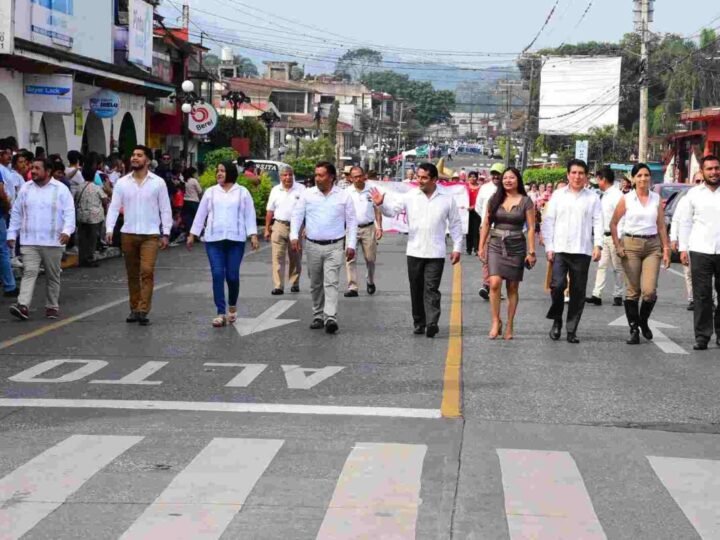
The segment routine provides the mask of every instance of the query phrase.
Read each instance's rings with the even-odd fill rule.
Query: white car
[[[259,159],[248,159],[244,161],[252,161],[256,165],[256,169],[260,172],[265,172],[270,176],[272,184],[276,185],[280,183],[280,176],[279,178],[280,170],[284,167],[289,166],[287,163],[278,161]]]

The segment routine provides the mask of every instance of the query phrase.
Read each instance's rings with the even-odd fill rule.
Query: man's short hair
[[[337,178],[337,173],[336,168],[333,164],[328,161],[321,161],[316,164],[315,168],[325,168],[325,169],[329,175],[330,174],[333,178]]]
[[[705,163],[711,161],[716,161],[720,162],[720,158],[712,154],[703,157],[700,161],[701,168],[704,168]]]
[[[133,149],[133,153],[137,150],[141,150],[149,160],[153,160],[152,150],[148,147],[144,145],[136,145]]]
[[[280,168],[279,174],[284,174],[285,172],[289,172],[292,174],[294,174],[294,169],[289,165],[285,165]]]
[[[437,167],[433,164],[428,162],[424,162],[419,165],[418,168],[423,170],[428,173],[431,179],[438,179],[439,175]]]
[[[604,166],[597,170],[595,174],[597,179],[604,179],[610,183],[614,183],[615,178],[615,174],[613,170],[608,166]]]
[[[53,161],[52,163],[49,159],[42,157],[37,157],[32,159],[32,163],[38,163],[36,162],[42,163],[44,170],[48,172],[52,172],[53,168]]]
[[[356,166],[352,166],[349,171],[349,173],[351,176],[354,170],[359,170],[361,174],[365,174],[364,168],[363,167],[359,165],[354,165]]]
[[[60,161],[53,161],[52,164],[52,172],[59,171],[63,171],[64,173],[65,168],[63,163]]]
[[[69,163],[77,163],[82,165],[83,157],[81,153],[76,150],[72,150],[67,153],[67,158]]]
[[[586,175],[587,174],[589,169],[587,164],[584,160],[576,159],[572,159],[568,161],[567,166],[567,172],[569,173],[571,170],[573,166],[581,167],[584,171]]]

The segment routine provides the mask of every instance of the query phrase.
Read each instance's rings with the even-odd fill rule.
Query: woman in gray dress
[[[510,167],[504,172],[501,185],[488,204],[487,213],[483,217],[480,244],[480,255],[487,252],[483,249],[488,246],[486,261],[489,267],[490,299],[492,325],[489,335],[490,339],[496,339],[502,332],[502,322],[500,316],[501,288],[505,279],[508,299],[508,310],[504,340],[513,340],[513,325],[519,299],[519,283],[523,280],[524,267],[531,268],[536,264],[535,245],[535,208],[523,185],[521,173],[515,167]]]

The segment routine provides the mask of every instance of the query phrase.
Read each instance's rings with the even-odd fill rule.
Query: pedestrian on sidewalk
[[[477,196],[476,203],[474,207],[476,212],[482,219],[486,214],[489,201],[496,191],[501,183],[504,168],[501,164],[497,163],[490,168],[490,181],[483,185],[480,189]],[[485,300],[489,300],[490,296],[489,275],[489,269],[487,264],[483,264],[482,273],[483,282],[478,294]],[[487,253],[482,253],[478,252],[478,257],[482,256],[483,260],[487,260]]]
[[[502,281],[506,282],[508,305],[506,328],[503,338],[511,341],[514,336],[514,320],[519,300],[519,284],[523,280],[524,268],[532,269],[536,264],[535,243],[535,207],[524,187],[520,171],[513,166],[504,171],[502,182],[496,193],[490,200],[486,216],[484,216],[480,244],[480,253],[487,253],[487,260],[483,261],[489,267],[490,299],[492,322],[489,338],[496,339],[502,332],[502,321],[500,317],[500,309]]]
[[[123,225],[121,229],[121,247],[124,257],[128,281],[130,313],[126,319],[128,323],[138,323],[144,327],[150,324],[148,316],[151,310],[154,282],[154,273],[158,251],[166,249],[169,243],[169,236],[172,224],[172,211],[166,183],[163,179],[149,171],[149,164],[152,158],[152,149],[139,144],[133,150],[130,162],[132,172],[116,182],[106,220],[106,238],[108,246],[113,244],[113,231],[121,209],[124,215]]]
[[[108,198],[103,188],[96,185],[94,181],[96,171],[83,169],[84,185],[75,191],[74,199],[76,210],[77,233],[79,266],[84,267],[99,267],[98,263],[95,259],[95,253],[98,240],[102,233],[102,227],[108,202]]]
[[[574,344],[578,344],[577,331],[584,307],[589,266],[591,261],[599,261],[601,254],[604,230],[601,203],[594,191],[585,188],[589,166],[582,160],[574,159],[568,162],[567,169],[568,186],[556,191],[547,204],[541,228],[547,259],[552,265],[551,294],[552,304],[546,316],[553,324],[549,334],[552,340],[560,340],[563,324],[564,296],[569,274],[570,290],[567,319],[567,342]]]
[[[197,178],[197,169],[194,167],[189,167],[184,170],[183,176],[185,180],[184,203],[181,210],[183,231],[189,233],[191,227],[194,221],[200,202],[203,190]]]
[[[315,186],[304,191],[293,210],[290,235],[292,249],[298,254],[303,249],[299,237],[303,221],[305,224],[307,260],[313,306],[313,320],[309,328],[314,329],[325,328],[326,333],[333,334],[338,330],[337,310],[340,269],[344,253],[346,261],[355,258],[355,247],[357,240],[357,219],[354,205],[348,192],[335,186],[337,174],[334,164],[322,161],[317,164],[315,170]],[[343,248],[347,237],[347,247]]]
[[[423,163],[418,167],[417,174],[418,187],[402,194],[384,194],[375,188],[371,190],[372,201],[380,207],[384,215],[391,217],[406,212],[409,227],[407,248],[406,252],[410,287],[414,333],[418,335],[425,333],[430,339],[439,332],[438,322],[440,317],[441,295],[439,289],[445,264],[446,250],[445,234],[449,230],[453,243],[450,259],[453,266],[460,261],[463,237],[462,223],[458,209],[453,196],[438,188],[438,171],[436,166],[430,163]]]
[[[301,252],[290,249],[290,227],[293,210],[306,188],[294,180],[294,172],[291,166],[283,166],[280,171],[280,184],[272,188],[266,208],[264,239],[271,242],[272,258],[272,274],[273,284],[272,295],[284,295],[285,266],[287,260],[288,272],[288,280],[291,286],[291,293],[298,293],[300,289],[301,263],[302,259]]]
[[[602,293],[606,285],[608,268],[612,269],[614,279],[613,300],[613,306],[623,306],[624,283],[625,277],[621,259],[618,255],[611,235],[610,224],[615,210],[623,195],[619,188],[614,185],[615,176],[613,170],[606,166],[596,172],[596,178],[598,186],[602,193],[601,198],[601,204],[603,215],[604,230],[602,255],[597,270],[594,288],[591,297],[586,298],[586,303],[602,306]],[[622,235],[622,221],[618,224],[620,237]]]
[[[617,205],[610,224],[613,241],[624,268],[627,287],[624,305],[630,331],[630,337],[625,343],[632,344],[639,344],[640,330],[647,340],[652,340],[653,334],[649,326],[649,319],[657,300],[657,284],[661,262],[666,270],[670,265],[670,248],[662,205],[658,194],[650,190],[651,182],[651,171],[645,163],[637,163],[631,171],[635,189],[622,197]],[[623,219],[623,234],[621,239],[619,232],[619,221]]]
[[[692,275],[693,297],[695,306],[694,313],[695,350],[706,350],[714,329],[717,344],[720,347],[720,303],[716,306],[713,314],[713,278],[715,292],[720,298],[720,188],[720,157],[709,155],[701,159],[701,167],[705,183],[690,189],[685,197],[688,201],[679,220],[679,246],[682,265],[691,266]]]
[[[10,306],[10,313],[21,320],[27,320],[41,263],[45,269],[46,285],[46,305],[45,314],[47,318],[56,319],[59,315],[60,277],[62,256],[66,245],[75,229],[75,210],[71,193],[65,185],[51,178],[52,163],[42,159],[34,159],[31,167],[32,181],[25,183],[20,190],[12,207],[10,225],[7,235],[7,245],[14,250],[16,240],[20,239],[23,262],[23,274],[17,303]]]
[[[469,171],[468,178],[468,182],[466,185],[468,191],[469,203],[468,211],[469,215],[469,221],[468,232],[466,236],[466,251],[467,255],[477,255],[479,245],[481,221],[481,217],[477,212],[475,208],[479,192],[481,188],[477,171]]]
[[[346,189],[352,199],[355,208],[357,221],[357,241],[362,251],[366,265],[366,289],[368,294],[372,295],[376,292],[375,277],[377,250],[377,243],[383,237],[382,220],[382,214],[379,209],[374,206],[371,195],[371,189],[367,182],[366,174],[363,168],[359,166],[353,166],[350,171],[350,178],[352,185]],[[355,248],[356,257],[346,262],[348,289],[345,293],[344,297],[358,297],[357,257],[358,251],[357,246],[350,246]]]
[[[212,276],[214,302],[218,314],[212,321],[212,326],[217,328],[236,323],[237,317],[237,305],[240,283],[240,267],[245,251],[246,239],[250,239],[252,250],[258,249],[256,212],[251,194],[247,189],[237,183],[238,169],[231,161],[219,163],[216,170],[217,185],[209,188],[202,199],[186,242],[187,248],[192,249],[195,239],[200,237],[204,228],[204,240]],[[228,288],[227,303],[225,292],[225,283]]]

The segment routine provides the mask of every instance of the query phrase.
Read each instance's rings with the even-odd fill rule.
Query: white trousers
[[[608,267],[612,269],[614,276],[614,284],[613,297],[623,297],[624,291],[624,272],[621,260],[617,253],[616,249],[611,236],[604,236],[603,247],[601,257],[597,271],[595,285],[592,294],[595,297],[601,298],[606,284],[607,274]]]

